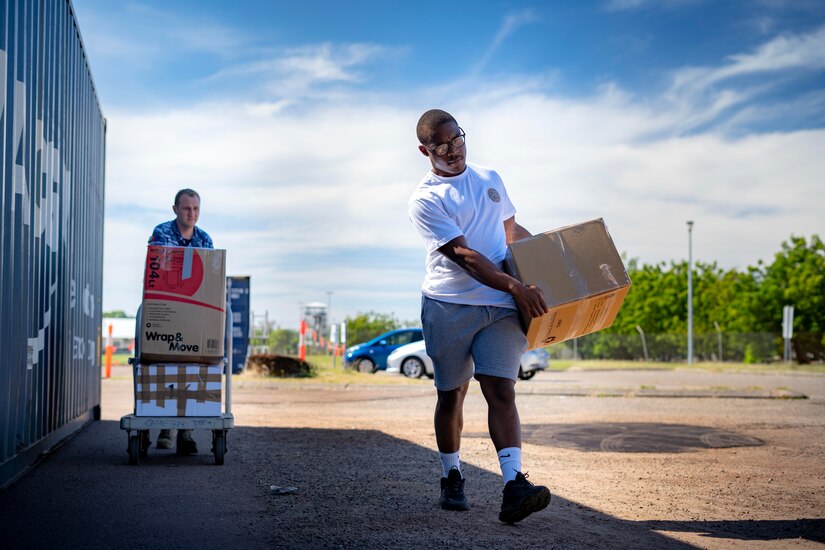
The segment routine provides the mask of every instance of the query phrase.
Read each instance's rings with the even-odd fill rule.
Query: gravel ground
[[[209,451],[209,432],[195,432],[202,453],[192,457],[175,457],[174,452],[151,449],[148,462],[137,467],[126,466],[126,437],[117,424],[120,416],[132,411],[131,379],[117,375],[103,383],[103,419],[78,434],[0,496],[0,548],[56,547],[97,548],[213,547],[276,548],[505,548],[642,548],[813,547],[825,544],[825,376],[808,374],[750,374],[667,371],[546,372],[518,385],[518,401],[524,428],[524,467],[532,480],[549,486],[554,496],[549,508],[512,527],[497,522],[502,484],[496,456],[486,430],[486,408],[477,385],[472,385],[466,404],[462,455],[470,512],[446,512],[437,508],[439,465],[431,424],[435,393],[429,380],[412,385],[366,385],[341,387],[239,378],[232,389],[236,428],[230,432],[226,465],[216,467]],[[806,399],[764,398],[782,392],[806,395]],[[272,495],[271,485],[297,489],[292,494]],[[668,397],[643,394],[666,389]]]

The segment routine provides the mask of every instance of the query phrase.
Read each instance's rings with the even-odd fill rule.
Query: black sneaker
[[[511,524],[522,520],[531,514],[546,508],[552,497],[547,487],[535,485],[528,481],[526,476],[518,471],[515,479],[506,483],[503,492],[503,498],[499,520],[506,523]]]
[[[468,503],[464,493],[464,481],[458,469],[454,467],[449,472],[447,478],[441,478],[441,484],[440,505],[442,509],[448,510],[465,511],[469,509]]]

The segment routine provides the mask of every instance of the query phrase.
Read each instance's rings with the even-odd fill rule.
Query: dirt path
[[[56,482],[63,454],[83,466],[81,445],[91,430],[110,443],[101,450],[95,475],[108,485],[106,499],[133,502],[138,510],[171,492],[167,484],[178,482],[190,499],[178,508],[183,530],[194,534],[187,538],[169,537],[168,544],[215,546],[335,548],[505,548],[564,548],[817,547],[825,542],[825,376],[810,375],[779,378],[766,375],[693,377],[680,373],[541,373],[533,381],[519,383],[519,404],[524,430],[525,467],[531,479],[549,486],[554,496],[548,509],[513,527],[497,522],[501,483],[496,456],[486,432],[486,409],[477,386],[472,387],[467,401],[462,454],[470,512],[442,512],[437,505],[439,468],[431,422],[435,394],[429,381],[410,386],[359,386],[346,389],[242,379],[237,381],[233,397],[237,428],[231,432],[226,466],[213,467],[207,454],[182,459],[152,448],[148,464],[127,468],[124,435],[113,422],[131,409],[131,383],[127,378],[104,381],[104,420],[80,435],[5,494],[0,494],[0,511],[7,520],[11,503],[17,504]],[[671,388],[788,389],[807,393],[809,399],[598,397],[615,393],[608,390],[642,385]],[[213,499],[229,500],[227,514],[218,527],[212,526],[210,511],[223,505]],[[44,540],[30,518],[16,540]],[[270,485],[297,487],[295,495],[272,496]],[[165,540],[155,536],[124,547],[155,547]],[[587,389],[586,396],[566,396],[562,390],[574,386]],[[118,493],[118,485],[131,488],[136,475],[142,490]],[[209,449],[207,433],[196,434],[203,452]],[[94,540],[107,541],[102,524]],[[150,519],[144,531],[157,532]],[[140,533],[136,528],[121,526],[128,533]],[[163,508],[174,518],[174,506]]]

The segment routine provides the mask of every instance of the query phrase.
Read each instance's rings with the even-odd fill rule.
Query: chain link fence
[[[625,334],[595,333],[546,348],[554,359],[580,359],[645,360],[659,362],[683,362],[687,360],[687,334]],[[781,361],[783,357],[783,340],[780,333],[714,333],[694,334],[694,360],[699,361],[724,361],[748,363],[767,363]],[[798,333],[792,340],[792,360],[801,363],[820,363],[825,361],[825,333]]]

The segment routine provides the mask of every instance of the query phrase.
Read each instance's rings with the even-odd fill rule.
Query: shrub
[[[314,376],[313,368],[310,364],[297,358],[291,356],[267,354],[250,355],[247,361],[247,368],[252,372],[263,376],[278,377],[309,377]]]

